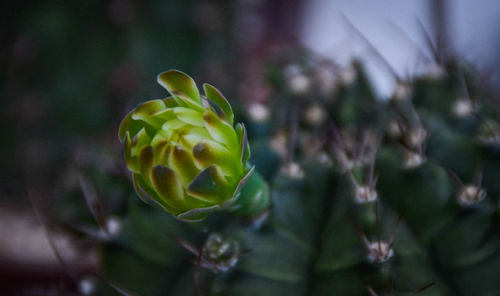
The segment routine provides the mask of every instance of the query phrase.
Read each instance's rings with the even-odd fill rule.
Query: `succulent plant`
[[[258,118],[249,113],[247,121],[248,136],[252,141],[252,162],[270,185],[271,206],[265,202],[255,211],[242,211],[243,217],[267,209],[268,218],[258,225],[245,223],[245,219],[219,211],[196,223],[185,223],[130,198],[120,235],[102,248],[101,264],[103,276],[115,285],[139,295],[286,295],[377,295],[383,291],[424,295],[496,295],[500,293],[500,282],[496,279],[500,268],[500,236],[498,225],[500,219],[498,171],[500,160],[497,137],[498,121],[493,102],[486,93],[473,89],[464,100],[465,86],[478,85],[474,71],[460,63],[446,64],[445,73],[438,77],[419,76],[396,86],[394,95],[383,100],[376,99],[361,64],[355,62],[348,71],[355,71],[354,79],[341,79],[343,68],[324,68],[307,55],[292,63],[303,68],[303,79],[308,79],[308,91],[298,92],[285,80],[290,79],[280,60],[273,64],[273,105],[261,105],[270,116]],[[240,145],[246,136],[243,126],[232,129],[232,116],[205,84],[206,100],[193,90],[194,82],[179,72],[168,72],[159,78],[173,96],[169,99],[147,102],[136,109],[123,121],[121,135],[124,142],[128,168],[134,173],[138,190],[142,194],[147,193],[176,217],[185,218],[194,207],[196,214],[188,217],[196,220],[212,210],[210,206],[230,210],[251,208],[260,199],[255,197],[255,188],[262,188],[263,179],[249,178],[238,195],[238,184],[252,170]],[[185,136],[192,133],[197,137],[193,143],[169,142],[173,149],[178,145],[188,153],[197,171],[191,175],[202,176],[207,167],[216,166],[230,185],[218,187],[222,195],[206,204],[190,192],[191,178],[181,179],[187,167],[176,167],[175,149],[161,165],[177,176],[187,202],[174,207],[154,182],[160,139]],[[235,155],[203,162],[195,146],[208,140],[228,148],[235,146]],[[331,70],[335,86],[318,87],[317,71]],[[224,134],[214,135],[204,117],[204,113],[224,124]],[[465,100],[475,103],[470,112],[457,112],[456,104]],[[183,117],[185,129],[168,130],[168,123]],[[233,207],[225,206],[228,199]],[[236,159],[238,164],[227,162]]]
[[[269,204],[268,190],[266,184],[249,164],[250,150],[244,125],[240,123],[233,127],[234,115],[229,103],[219,90],[209,84],[203,84],[205,95],[201,96],[193,79],[180,71],[170,70],[158,75],[158,82],[170,92],[171,96],[164,99],[151,100],[140,104],[125,117],[120,126],[119,137],[123,142],[126,165],[133,174],[133,181],[136,192],[145,202],[154,203],[180,219],[194,221],[202,219],[210,212],[216,209],[224,209],[250,216],[264,212]],[[241,192],[248,180],[249,186]]]

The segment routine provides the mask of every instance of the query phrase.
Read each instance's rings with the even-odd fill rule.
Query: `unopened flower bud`
[[[128,114],[121,122],[119,136],[123,143],[126,165],[133,174],[134,186],[138,194],[144,201],[155,204],[179,218],[184,220],[195,221],[204,218],[209,212],[219,208],[226,208],[239,200],[240,192],[248,178],[260,178],[248,162],[250,152],[245,127],[241,124],[233,125],[234,116],[230,104],[218,89],[208,84],[203,85],[205,96],[201,96],[193,79],[180,71],[170,70],[158,75],[158,82],[169,91],[172,96],[166,98],[144,102]],[[268,206],[268,188],[261,178],[257,186],[266,187],[263,194],[249,198],[258,198],[260,202],[254,203],[263,207],[254,211],[261,211]]]
[[[409,99],[411,95],[412,89],[410,84],[405,82],[398,82],[395,87],[395,88],[393,92],[392,99],[396,101],[403,101]]]

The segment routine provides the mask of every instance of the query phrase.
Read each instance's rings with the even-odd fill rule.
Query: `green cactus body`
[[[125,117],[120,126],[119,137],[123,142],[126,165],[133,174],[133,182],[137,193],[145,202],[154,203],[180,219],[194,221],[202,219],[210,212],[216,209],[225,209],[238,212],[246,216],[256,215],[265,210],[269,205],[267,184],[255,173],[248,161],[250,154],[245,127],[239,123],[233,128],[234,115],[230,105],[223,95],[214,87],[208,84],[203,85],[205,96],[201,96],[193,79],[180,71],[170,70],[158,75],[158,82],[173,95],[164,99],[153,100],[142,103]],[[246,189],[250,194],[239,194],[248,179],[252,179],[253,189]]]
[[[252,131],[251,119],[248,125],[253,145],[253,163],[272,183],[270,188],[256,172],[245,182],[245,177],[252,173],[248,160],[244,128],[238,125],[234,130],[225,100],[212,99],[215,93],[205,85],[206,100],[200,96],[187,76],[174,72],[160,78],[173,97],[142,104],[124,120],[121,131],[128,167],[134,174],[137,192],[151,196],[154,201],[179,218],[199,219],[217,207],[239,215],[252,216],[268,208],[270,195],[273,205],[266,220],[257,229],[222,213],[214,214],[198,224],[186,224],[158,211],[152,212],[135,199],[130,199],[129,215],[123,227],[123,244],[129,257],[122,256],[111,243],[103,254],[103,270],[114,282],[141,295],[190,295],[196,291],[192,278],[200,273],[199,290],[208,295],[283,295],[292,296],[315,295],[382,295],[387,292],[427,295],[499,295],[500,289],[497,273],[500,268],[500,244],[498,228],[500,187],[499,182],[498,120],[491,111],[488,100],[477,101],[478,113],[455,112],[457,81],[452,79],[453,69],[439,81],[415,76],[408,84],[412,91],[401,90],[388,102],[376,100],[362,68],[355,65],[356,79],[343,82],[331,99],[324,98],[312,88],[310,97],[303,93],[291,96],[288,89],[275,88],[273,115],[283,113],[288,117],[280,122],[278,117],[257,123],[277,136]],[[311,126],[305,111],[311,104],[319,104],[328,114],[328,119]],[[215,143],[224,148],[208,157],[203,153],[205,143]],[[218,195],[200,195],[207,187],[216,184]],[[175,149],[186,152],[189,166],[180,162]],[[163,189],[178,188],[179,196]],[[144,286],[156,288],[155,292],[145,293]],[[179,240],[171,240],[163,234],[167,232]],[[122,270],[132,270],[122,277],[118,276]],[[157,182],[158,175],[164,176],[163,183]],[[327,154],[329,162],[318,156]],[[151,269],[140,274],[132,271]],[[178,246],[178,241],[192,243]],[[222,126],[211,127],[213,121]],[[306,73],[315,71],[315,64]]]

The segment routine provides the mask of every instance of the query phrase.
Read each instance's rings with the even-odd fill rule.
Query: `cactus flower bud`
[[[208,213],[216,209],[224,209],[250,216],[263,212],[269,205],[268,189],[267,185],[248,163],[250,152],[244,125],[239,123],[233,128],[234,116],[230,105],[220,91],[208,84],[203,85],[205,95],[201,96],[193,79],[180,71],[170,70],[158,75],[158,82],[171,93],[170,97],[145,102],[139,105],[124,118],[120,126],[119,136],[123,143],[126,165],[133,175],[133,181],[136,192],[145,202],[155,204],[182,220],[195,221],[203,219]]]

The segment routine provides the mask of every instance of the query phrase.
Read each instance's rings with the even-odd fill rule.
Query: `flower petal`
[[[181,181],[173,170],[167,167],[162,165],[158,165],[153,168],[152,173],[152,181],[153,185],[161,200],[170,206],[182,210],[186,209],[186,205],[184,196],[184,192]]]
[[[203,116],[204,124],[206,128],[214,140],[227,147],[231,151],[237,152],[238,146],[237,136],[232,126],[226,122],[222,120],[211,111],[207,110]]]
[[[181,107],[174,107],[173,110],[178,119],[184,122],[192,125],[201,127],[204,126],[203,116],[202,113],[189,108]]]
[[[237,177],[242,168],[241,163],[240,165],[239,160],[235,159],[233,155],[223,146],[213,141],[206,140],[202,140],[194,146],[193,151],[193,155],[196,163],[199,167],[203,169],[215,164],[222,169],[224,175],[232,177]]]
[[[250,147],[248,141],[246,128],[245,128],[244,124],[240,123],[239,122],[236,126],[236,131],[240,145],[241,157],[241,162],[244,166],[250,157],[251,152],[250,151]]]
[[[156,114],[166,109],[164,102],[161,100],[153,100],[142,103],[138,106],[132,114],[132,120],[141,120],[147,123],[156,129],[160,128],[164,121],[165,120],[160,119],[151,115]]]
[[[143,202],[152,206],[160,208],[169,212],[178,212],[178,210],[171,207],[161,200],[155,192],[147,185],[139,174],[133,174],[133,185],[135,190],[137,194]]]
[[[175,97],[175,92],[180,92],[185,94],[193,100],[201,104],[200,95],[195,82],[191,77],[184,73],[180,71],[176,70],[169,70],[158,75],[157,79],[158,83],[164,87]]]
[[[224,113],[225,117],[225,120],[231,125],[233,125],[234,115],[231,107],[228,101],[227,100],[218,89],[211,85],[207,83],[206,82],[203,86],[205,94],[209,100],[216,104]]]
[[[192,182],[188,187],[187,192],[192,197],[215,204],[219,204],[225,200],[228,196],[228,184],[220,171],[220,169],[215,166],[210,166],[201,172]]]
[[[126,164],[129,170],[134,173],[139,173],[140,171],[138,160],[138,156],[132,156],[132,139],[130,138],[130,134],[127,130],[125,133],[124,140],[124,156]]]
[[[182,147],[180,145],[176,145],[171,151],[169,157],[169,166],[177,172],[186,186],[193,181],[193,180],[200,171],[194,164],[192,155]]]

